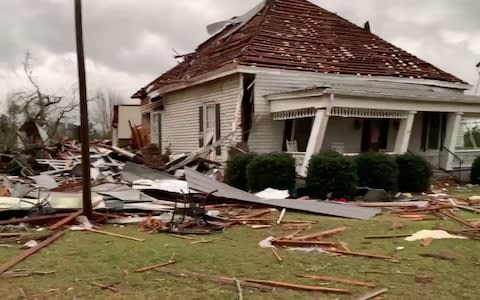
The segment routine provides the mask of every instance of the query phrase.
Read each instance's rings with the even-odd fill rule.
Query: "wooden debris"
[[[411,234],[396,234],[394,235],[380,235],[366,236],[363,238],[368,239],[381,239],[398,238],[402,238],[407,237],[413,235]]]
[[[47,239],[41,242],[36,246],[32,248],[26,250],[11,259],[0,266],[0,274],[2,274],[7,271],[12,267],[35,253],[39,251],[53,242],[64,235],[66,231],[59,231]]]
[[[28,233],[20,232],[13,232],[11,233],[0,233],[0,238],[9,237],[17,237],[22,236],[27,234]]]
[[[252,283],[254,283],[271,286],[274,287],[286,288],[295,290],[312,291],[326,292],[346,294],[351,294],[350,290],[345,289],[333,288],[322,287],[318,286],[302,285],[292,283],[275,281],[265,280],[260,280],[246,279],[245,281]]]
[[[132,240],[142,242],[146,240],[144,239],[143,239],[127,236],[119,234],[109,232],[93,229],[86,229],[87,231],[97,233],[120,238]]]
[[[188,240],[195,240],[195,238],[188,236],[181,235],[177,234],[167,234],[170,236],[183,239]]]
[[[113,292],[119,292],[119,290],[118,289],[113,287],[113,285],[105,285],[100,283],[94,282],[90,282],[91,285],[99,287],[103,289],[105,289],[109,290]]]
[[[412,276],[416,274],[411,272],[406,272],[398,271],[392,272],[380,271],[373,270],[369,271],[359,271],[359,273],[377,274],[395,275],[403,275]]]
[[[286,211],[285,207],[284,210],[283,208],[278,219],[276,222],[277,225],[279,225],[283,219],[285,215]]]
[[[397,258],[389,256],[380,255],[367,253],[360,252],[356,252],[346,251],[335,249],[324,249],[328,252],[340,254],[355,256],[359,256],[371,258],[388,260],[389,261],[398,261]]]
[[[356,300],[368,300],[378,296],[388,291],[387,287],[382,289],[379,289],[365,294],[355,299]]]
[[[231,285],[236,286],[237,279],[228,277],[222,277],[203,274],[191,272],[183,271],[181,272],[173,269],[163,268],[155,269],[156,272],[171,274],[180,277],[185,277],[211,281],[216,283],[227,284]],[[251,288],[258,289],[262,291],[273,291],[273,287],[267,285],[254,283],[252,282],[248,282],[244,280],[238,280],[243,288]]]
[[[417,254],[423,257],[432,258],[441,259],[439,260],[453,261],[457,259],[457,258],[450,255],[444,254],[426,253],[421,253]]]
[[[250,225],[249,227],[253,229],[261,229],[270,228],[274,225]]]
[[[479,228],[468,222],[444,210],[442,210],[438,212],[440,214],[464,226],[476,229]]]
[[[272,240],[271,242],[273,246],[288,247],[306,247],[325,246],[337,246],[337,242],[325,241],[307,241],[287,240]]]
[[[425,284],[429,283],[433,281],[433,278],[430,277],[425,275],[416,275],[415,278],[415,282],[418,283]]]
[[[237,279],[235,279],[236,286],[238,291],[238,296],[239,300],[243,300],[243,292],[242,290],[240,281]]]
[[[79,210],[79,211],[72,213],[63,219],[56,223],[52,225],[48,228],[49,230],[54,231],[69,223],[73,221],[78,217],[84,213],[83,209]],[[102,200],[98,200],[92,204],[92,208],[94,208],[104,201]]]
[[[343,241],[339,241],[338,243],[341,248],[343,248],[343,250],[351,252],[352,250],[348,247],[348,243],[347,243]]]
[[[177,263],[176,262],[176,260],[170,260],[164,263],[157,264],[150,266],[144,267],[136,270],[133,272],[140,273],[156,269],[162,267],[163,267]]]
[[[0,277],[16,278],[21,277],[27,277],[35,275],[47,275],[52,274],[56,272],[56,270],[48,271],[38,271],[22,269],[18,269],[18,270],[7,271],[0,275]]]
[[[425,239],[420,242],[421,246],[426,247],[427,247],[432,243],[433,239],[434,238],[428,238],[426,239]]]
[[[210,243],[216,240],[214,239],[203,239],[202,237],[202,239],[195,241],[194,241],[189,244],[193,245],[203,243]]]
[[[348,227],[338,227],[340,228],[335,228],[333,229],[315,233],[298,237],[294,238],[293,240],[299,241],[304,240],[321,239],[322,238],[329,237],[342,232],[348,229]]]
[[[404,227],[404,224],[399,220],[392,220],[392,223],[390,228],[393,229],[399,229]]]
[[[275,209],[269,208],[270,209],[266,209],[252,213],[247,215],[241,216],[231,217],[236,220],[241,220],[257,218],[263,216],[272,212],[276,210]]]
[[[279,262],[282,262],[283,260],[280,255],[276,252],[275,248],[270,248],[272,252]]]
[[[352,285],[367,287],[372,288],[376,287],[376,285],[372,283],[362,281],[354,280],[347,279],[329,276],[303,275],[296,275],[299,277],[306,278],[323,281],[334,282],[342,283]]]

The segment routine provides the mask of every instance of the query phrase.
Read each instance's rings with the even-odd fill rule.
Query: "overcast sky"
[[[114,90],[127,100],[138,88],[143,86],[176,63],[173,58],[174,52],[187,53],[208,37],[205,26],[210,23],[243,14],[261,0],[84,0],[84,30],[87,60],[87,73],[90,91],[100,88]],[[313,0],[311,1],[342,16],[359,25],[369,19],[373,32],[396,45],[473,84],[478,80],[474,66],[480,59],[480,0],[354,0]],[[26,51],[31,51],[36,77],[45,89],[60,94],[69,92],[76,84],[76,64],[73,19],[73,0],[0,0],[0,100],[5,98],[6,93],[20,89],[27,85],[22,70],[22,64]]]

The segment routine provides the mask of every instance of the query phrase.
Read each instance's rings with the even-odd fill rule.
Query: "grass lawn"
[[[284,234],[291,233],[280,226],[267,229],[256,230],[243,226],[235,226],[222,233],[205,237],[216,239],[212,242],[192,245],[190,241],[160,233],[152,234],[138,232],[134,225],[123,228],[106,226],[104,230],[147,239],[143,243],[88,232],[69,232],[58,241],[13,268],[42,271],[56,270],[55,274],[16,278],[0,278],[0,299],[25,299],[22,289],[28,299],[238,299],[236,287],[179,277],[154,271],[134,273],[134,269],[167,261],[175,253],[176,264],[169,267],[182,271],[189,271],[207,274],[240,278],[275,280],[330,287],[349,288],[354,294],[350,296],[312,292],[301,292],[278,288],[273,292],[262,292],[244,288],[244,299],[354,299],[370,289],[333,283],[325,285],[320,282],[296,277],[297,274],[326,275],[368,281],[389,289],[383,299],[479,299],[480,287],[477,279],[480,275],[480,241],[470,240],[434,240],[430,246],[424,248],[417,242],[407,242],[402,239],[366,240],[364,236],[371,235],[413,233],[421,229],[429,229],[439,225],[443,227],[461,229],[458,225],[448,221],[423,221],[415,222],[401,219],[405,226],[399,229],[390,229],[394,216],[383,215],[368,221],[360,221],[293,213],[287,213],[286,219],[302,219],[319,221],[308,233],[347,225],[350,229],[332,238],[347,242],[351,250],[396,256],[400,259],[398,263],[360,257],[333,256],[316,252],[307,253],[278,250],[284,261],[279,263],[269,249],[261,249],[256,243],[273,233]],[[454,262],[419,256],[418,253],[441,253],[456,257]],[[92,281],[108,284],[117,283],[118,294],[90,285]],[[0,259],[5,261],[19,253],[18,249],[0,248]],[[417,283],[414,274],[430,276],[434,281],[425,284]],[[471,219],[479,216],[464,213],[463,218]],[[392,274],[364,273],[368,271],[378,271]],[[395,250],[402,245],[405,250]],[[408,274],[393,274],[401,271]]]

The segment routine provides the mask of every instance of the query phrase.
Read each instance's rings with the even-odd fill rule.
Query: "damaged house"
[[[400,154],[409,151],[422,155],[438,168],[449,170],[470,164],[480,151],[466,146],[463,128],[480,115],[480,98],[464,94],[471,86],[460,79],[387,42],[370,31],[369,26],[361,27],[306,0],[265,0],[243,16],[208,25],[212,37],[200,45],[195,52],[184,56],[183,61],[138,91],[133,97],[141,99],[143,126],[150,128],[151,141],[164,150],[168,145],[173,153],[193,151],[223,138],[223,144],[211,155],[218,161],[228,160],[228,148],[242,142],[248,145],[249,150],[258,153],[283,151],[291,153],[296,159],[298,171],[304,174],[310,157],[321,150],[333,149],[346,155],[354,155],[366,151],[381,151],[394,154]]]

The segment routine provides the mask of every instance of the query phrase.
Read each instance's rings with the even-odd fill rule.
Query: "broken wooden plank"
[[[134,272],[139,273],[140,273],[156,269],[157,268],[163,267],[177,263],[176,262],[176,260],[170,260],[164,263],[156,264],[155,265],[149,266],[134,270]]]
[[[22,236],[27,234],[29,233],[23,232],[12,232],[10,233],[0,233],[0,238],[9,237],[17,237]]]
[[[231,218],[237,220],[251,219],[260,217],[275,211],[277,210],[273,209],[269,208],[270,209],[265,209],[260,211],[254,212],[250,214],[242,216],[237,216]]]
[[[407,237],[413,235],[411,234],[396,234],[394,235],[380,235],[366,236],[363,238],[368,239],[381,239],[398,238],[402,238]]]
[[[428,238],[426,239],[425,239],[420,242],[421,246],[426,247],[427,247],[432,243],[433,239],[434,238]]]
[[[36,246],[32,248],[26,250],[11,259],[0,266],[0,274],[3,274],[4,272],[9,270],[9,269],[30,256],[39,251],[53,242],[64,235],[66,231],[64,230],[65,231],[60,231],[56,233],[47,239],[41,242]]]
[[[256,283],[264,285],[268,285],[274,287],[286,288],[295,290],[310,291],[328,292],[335,293],[347,294],[351,294],[350,290],[345,289],[335,288],[330,288],[317,286],[303,285],[286,282],[273,281],[267,280],[263,280],[245,279],[246,282]]]
[[[347,251],[335,249],[324,249],[328,252],[340,254],[355,256],[359,256],[371,258],[380,259],[391,261],[398,261],[398,259],[394,257],[390,256],[380,255],[368,253],[358,252]]]
[[[300,241],[304,240],[319,239],[326,237],[329,237],[342,232],[348,229],[348,227],[340,227],[336,228],[311,234],[293,238],[293,240]]]
[[[132,240],[140,242],[144,242],[145,240],[146,239],[142,239],[128,236],[114,233],[104,231],[93,229],[86,229],[87,231],[97,233],[120,238]]]
[[[94,282],[90,282],[91,285],[99,287],[103,289],[105,289],[109,290],[113,292],[119,292],[119,290],[110,285],[105,285],[100,283]]]
[[[226,284],[236,286],[236,280],[238,279],[227,277],[221,276],[216,276],[184,271],[178,271],[173,269],[165,268],[161,268],[157,269],[153,269],[157,272],[175,275],[175,276],[187,278],[192,278],[211,281],[217,283]],[[252,288],[257,289],[263,291],[273,291],[273,287],[266,285],[249,282],[242,280],[238,280],[243,288]]]
[[[419,253],[418,255],[423,257],[434,258],[442,260],[453,261],[457,259],[456,257],[444,254],[426,253]]]
[[[84,213],[83,209],[82,209],[73,213],[56,223],[52,225],[48,228],[49,230],[54,231],[67,224],[73,221],[78,217]],[[94,208],[104,201],[102,200],[98,200],[92,204],[92,208]]]
[[[279,262],[282,262],[283,260],[280,255],[276,252],[275,248],[270,248],[272,252]]]
[[[378,296],[388,291],[387,287],[382,289],[380,289],[370,292],[369,292],[355,299],[356,300],[368,300]]]
[[[478,227],[458,217],[453,215],[450,213],[443,210],[439,210],[438,213],[458,223],[467,227],[478,229]]]
[[[335,282],[347,284],[352,285],[367,287],[372,288],[376,287],[376,285],[372,283],[356,280],[347,279],[329,276],[319,275],[297,275],[298,277],[311,279],[330,282]]]
[[[305,247],[324,246],[328,246],[330,247],[335,246],[338,244],[336,242],[326,241],[306,241],[286,240],[273,240],[271,241],[272,245],[284,247]]]

